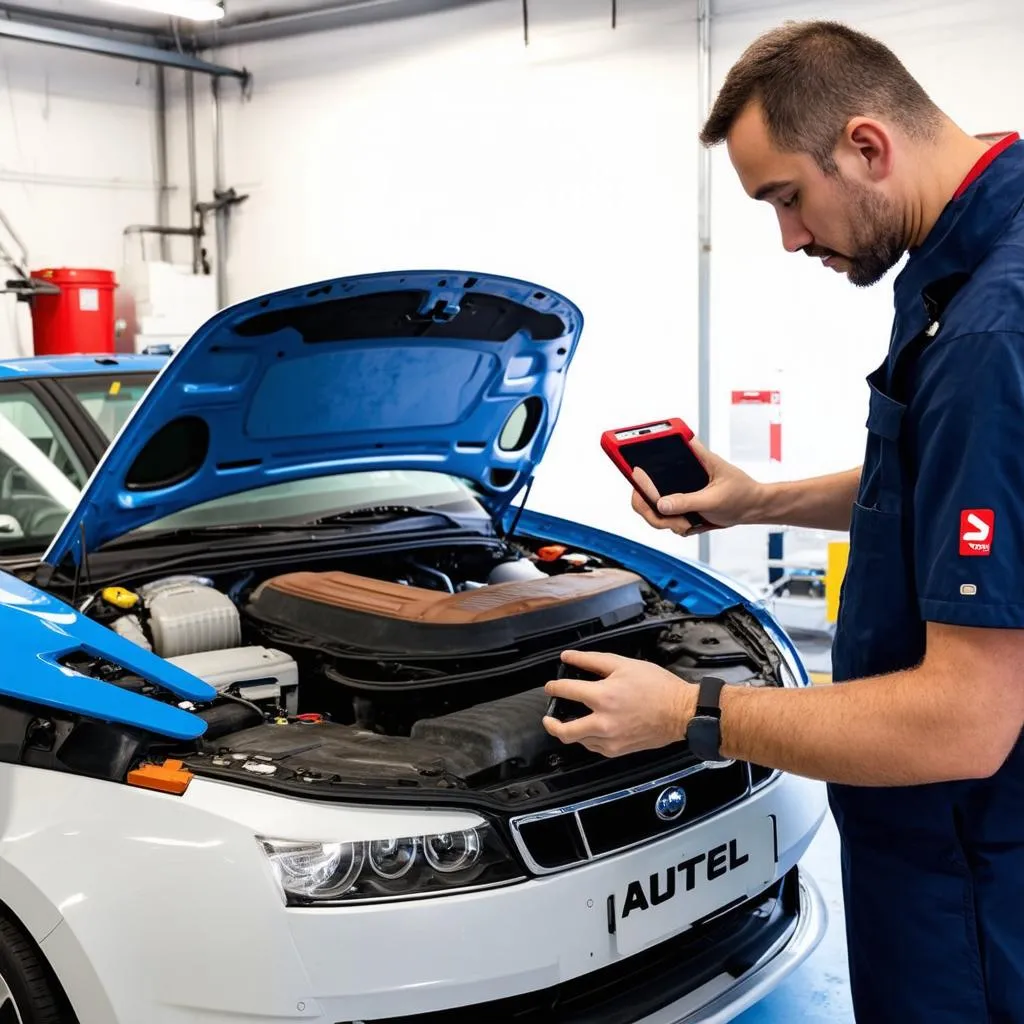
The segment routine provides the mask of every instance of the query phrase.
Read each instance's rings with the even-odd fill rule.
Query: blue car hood
[[[264,485],[354,470],[417,469],[449,474],[473,482],[491,513],[498,517],[528,480],[544,452],[557,419],[568,369],[584,322],[578,307],[549,289],[516,279],[460,272],[415,271],[371,274],[333,280],[259,297],[222,311],[201,328],[166,364],[113,442],[45,555],[48,565],[80,560],[82,536],[89,551],[166,515],[219,497]]]

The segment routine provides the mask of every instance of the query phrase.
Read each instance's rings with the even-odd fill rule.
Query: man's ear
[[[847,158],[856,162],[860,177],[876,182],[881,182],[892,173],[894,161],[894,144],[892,136],[888,129],[877,120],[862,117],[853,119],[849,122],[840,142],[840,148],[844,150]]]

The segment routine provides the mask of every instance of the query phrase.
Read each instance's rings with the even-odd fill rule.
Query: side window
[[[16,494],[45,494],[58,501],[83,487],[87,478],[84,468],[67,437],[57,426],[47,411],[34,394],[23,387],[0,390],[0,505]],[[53,474],[55,469],[64,479],[65,485]]]

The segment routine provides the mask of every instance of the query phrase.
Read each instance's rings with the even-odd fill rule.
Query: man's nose
[[[780,213],[779,220],[783,246],[787,252],[794,253],[802,250],[813,242],[813,236],[805,227],[799,217],[787,211]]]

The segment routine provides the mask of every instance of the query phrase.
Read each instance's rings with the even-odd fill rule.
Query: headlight
[[[263,844],[279,882],[286,892],[301,898],[328,899],[343,895],[351,889],[363,866],[366,854],[362,844],[277,841]]]
[[[492,829],[484,824],[465,830],[417,836],[342,843],[301,842],[260,837],[259,842],[289,903],[303,905],[417,897],[508,883],[525,877]]]
[[[809,685],[810,680],[796,652],[795,647],[772,615],[762,606],[756,606],[751,609],[782,659],[782,667],[783,685],[789,687],[801,687]]]
[[[764,629],[770,642],[774,647],[781,659],[780,674],[783,687],[792,688],[810,686],[810,680],[793,644],[775,618],[762,606],[755,606],[752,610]],[[750,767],[752,791],[758,790],[779,778],[782,773],[778,770],[751,763]]]

